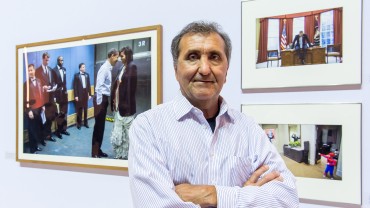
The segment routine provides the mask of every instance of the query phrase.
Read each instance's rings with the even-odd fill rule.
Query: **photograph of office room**
[[[303,12],[299,13],[260,18],[256,18],[256,55],[256,68],[268,68],[322,64],[343,63],[342,38],[342,30],[343,8],[331,8],[329,9]]]
[[[342,153],[341,149],[342,131],[342,125],[317,125],[295,124],[261,124],[269,140],[276,148],[281,155],[289,170],[297,177],[315,178],[319,179],[342,180]]]
[[[102,69],[102,65],[113,66],[110,72],[112,89],[116,81],[126,80],[127,88],[134,94],[133,97],[119,94],[133,100],[129,102],[134,104],[135,113],[138,114],[151,108],[152,100],[152,89],[152,70],[151,37],[145,37],[126,40],[70,47],[32,51],[28,52],[26,58],[22,55],[23,65],[23,80],[19,81],[24,83],[23,94],[24,108],[23,115],[23,134],[18,142],[24,143],[23,152],[40,155],[70,156],[79,157],[92,157],[92,140],[95,122],[93,101],[98,71]],[[104,153],[101,157],[113,159],[128,159],[118,157],[113,147],[112,132],[114,124],[113,105],[108,105],[101,149]],[[122,48],[126,48],[126,51],[132,51],[133,60],[125,63],[135,64],[135,71],[128,75],[128,69],[124,65],[119,53]],[[116,51],[115,64],[109,62],[109,54],[114,48]],[[130,80],[124,78],[129,75]],[[104,82],[108,81],[108,75]]]

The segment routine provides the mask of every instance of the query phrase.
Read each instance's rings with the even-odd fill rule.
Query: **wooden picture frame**
[[[93,96],[97,73],[100,67],[107,59],[108,51],[113,48],[120,51],[122,47],[128,46],[133,52],[133,61],[137,67],[137,81],[135,93],[136,105],[136,114],[140,113],[162,103],[162,25],[156,25],[75,37],[16,45],[16,101],[17,105],[16,118],[16,160],[21,163],[25,162],[77,166],[112,169],[127,170],[128,164],[128,159],[115,159],[110,140],[113,116],[109,105],[107,115],[102,149],[107,153],[109,157],[92,158],[91,149],[94,115]],[[70,135],[63,135],[61,140],[54,135],[55,142],[47,141],[45,146],[40,145],[41,138],[37,138],[39,147],[44,150],[30,152],[28,133],[29,116],[25,113],[25,109],[39,100],[37,99],[30,100],[30,76],[27,69],[29,64],[33,64],[35,69],[41,66],[44,52],[49,54],[49,67],[56,68],[58,56],[63,56],[66,79],[66,85],[68,96],[67,129]],[[91,87],[91,97],[88,101],[88,109],[87,114],[90,128],[82,126],[77,130],[76,125],[76,114],[75,99],[73,87],[74,76],[79,72],[79,63],[84,63],[89,74]],[[112,86],[123,65],[119,58],[112,70]],[[56,122],[53,118],[51,130],[55,135]],[[58,102],[56,104],[56,115],[61,113]],[[39,114],[42,119],[42,106]],[[46,89],[42,88],[42,94]]]

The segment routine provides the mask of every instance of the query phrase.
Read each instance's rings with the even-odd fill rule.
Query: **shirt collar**
[[[174,105],[174,110],[176,119],[179,120],[185,116],[192,113],[193,114],[199,116],[199,115],[203,116],[203,115],[202,111],[194,106],[187,100],[185,96],[182,95],[181,91],[180,91],[174,100],[173,107]],[[220,103],[221,101],[219,115],[216,117],[225,116],[232,122],[234,122],[235,117],[232,112],[229,111],[229,108],[226,101],[220,96],[219,101]]]

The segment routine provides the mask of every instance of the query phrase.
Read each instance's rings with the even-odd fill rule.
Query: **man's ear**
[[[177,73],[177,67],[178,66],[174,65],[175,75],[177,81],[179,81]]]

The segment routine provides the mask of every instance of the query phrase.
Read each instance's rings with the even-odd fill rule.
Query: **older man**
[[[221,90],[225,82],[230,60],[231,48],[231,42],[227,34],[221,31],[216,23],[195,22],[186,26],[172,41],[172,52],[176,77],[180,87],[180,92],[175,99],[137,116],[132,125],[130,131],[129,170],[131,189],[135,207],[271,207],[298,207],[299,203],[294,178],[273,146],[268,140],[264,131],[250,118],[238,111],[229,108],[226,102],[220,95]]]

